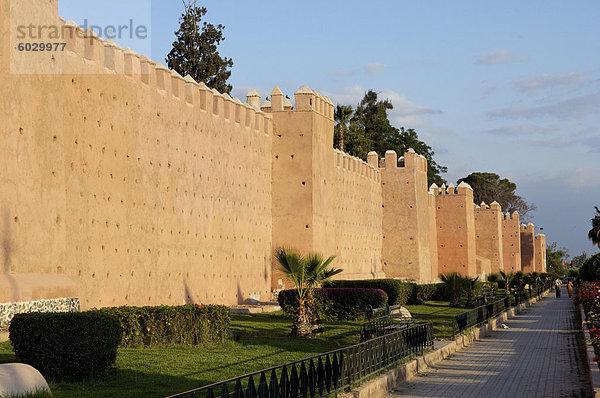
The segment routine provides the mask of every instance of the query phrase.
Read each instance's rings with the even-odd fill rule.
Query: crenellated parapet
[[[270,95],[270,100],[266,100],[260,107],[261,110],[271,113],[273,112],[294,111],[301,112],[312,111],[325,117],[331,120],[334,120],[334,105],[330,98],[324,96],[304,85],[297,90],[294,94],[296,107],[294,108],[292,103],[288,96],[285,96],[279,87],[275,86]],[[253,94],[253,101],[260,103],[260,97],[257,93]]]
[[[381,181],[380,176],[380,171],[370,163],[366,162],[359,158],[350,155],[337,149],[333,149],[334,153],[334,163],[336,167],[346,170],[351,173],[355,173],[368,179],[377,182]]]
[[[103,40],[90,29],[84,31],[73,20],[65,21],[63,26],[66,45],[65,57],[63,65],[63,73],[68,74],[101,75],[121,75],[134,80],[159,92],[169,100],[182,102],[182,106],[191,106],[196,108],[200,114],[222,119],[230,123],[236,123],[248,129],[268,135],[272,134],[272,117],[249,103],[244,103],[238,99],[208,88],[203,82],[198,83],[190,76],[183,77],[175,71],[168,68],[160,62],[156,62],[127,48],[121,48],[111,39]]]
[[[392,170],[404,168],[426,173],[427,171],[427,161],[425,157],[417,153],[410,147],[399,159],[396,152],[392,150],[386,150],[385,157],[381,159],[379,166],[382,169]]]
[[[473,197],[473,191],[470,185],[463,181],[455,187],[451,182],[447,187],[444,183],[440,188],[435,184],[431,185],[429,191],[434,195],[442,197],[449,196],[468,196]]]

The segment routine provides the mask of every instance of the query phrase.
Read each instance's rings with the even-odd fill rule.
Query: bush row
[[[363,320],[368,317],[367,308],[369,306],[376,308],[384,306],[388,301],[388,296],[382,289],[360,288],[323,288],[314,290],[314,305],[313,310],[316,317],[322,321],[351,320]],[[298,299],[297,290],[282,290],[278,296],[278,303],[287,315],[292,316],[296,313],[298,306]]]
[[[135,307],[106,308],[84,312],[60,313],[25,313],[15,315],[9,327],[9,336],[17,359],[36,368],[48,379],[72,382],[88,379],[97,379],[103,377],[116,359],[118,345],[129,347],[145,345],[188,345],[222,341],[227,337],[230,321],[228,308],[223,306],[183,305],[185,306]]]
[[[211,305],[199,305],[190,304],[179,306],[157,306],[135,307],[125,306],[99,309],[100,312],[116,316],[120,322],[122,334],[121,346],[126,347],[167,345],[171,344],[184,345],[194,345],[204,343],[224,341],[228,334],[228,329],[230,325],[229,308],[225,306]]]
[[[371,279],[369,280],[337,280],[329,282],[323,286],[333,288],[358,288],[379,289],[384,291],[388,297],[388,305],[404,305],[415,300],[418,291],[416,283],[403,282],[395,279]]]
[[[415,283],[402,281],[394,279],[374,279],[370,280],[337,280],[327,283],[325,287],[346,288],[363,288],[380,289],[386,292],[388,296],[388,305],[398,305],[415,304],[418,297],[424,300],[446,301],[450,300],[451,293],[447,285],[443,283],[422,284],[418,285]],[[482,289],[485,284],[481,282],[476,282],[474,296],[481,295]]]

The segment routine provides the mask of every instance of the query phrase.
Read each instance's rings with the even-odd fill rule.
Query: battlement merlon
[[[396,151],[390,150],[386,151],[385,160],[381,162],[380,168],[384,168],[389,167],[393,169],[396,168],[410,168],[422,172],[427,173],[427,159],[423,156],[418,154],[410,147],[403,155],[402,157],[398,158]]]
[[[536,236],[535,234],[535,239],[538,240],[545,239],[545,234],[537,234]]]
[[[516,211],[515,210],[512,214],[509,212],[504,213],[503,216],[503,217],[505,221],[509,221],[511,220],[516,221],[516,225],[520,225],[519,220],[519,213]]]
[[[520,224],[520,230],[523,231],[534,231],[535,227],[533,223],[529,222],[528,224]]]
[[[480,205],[475,205],[476,209],[481,211],[490,210],[501,212],[501,208],[500,204],[496,201],[494,201],[489,205],[482,201]],[[503,217],[504,219],[504,215],[505,214],[501,213]]]

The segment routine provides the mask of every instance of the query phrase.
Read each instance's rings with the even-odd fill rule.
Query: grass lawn
[[[404,305],[411,313],[415,320],[424,321],[433,323],[434,333],[434,338],[447,340],[452,338],[452,319],[454,315],[457,315],[468,310],[465,308],[452,308],[448,306],[449,302],[433,301],[427,301],[425,305]]]
[[[333,350],[359,342],[359,331],[361,322],[339,322],[324,324],[324,334],[308,338],[289,338],[291,321],[280,312],[271,314],[239,315],[232,315],[232,331],[239,337],[237,341],[228,342],[223,345],[182,347],[119,349],[116,363],[105,381],[98,382],[49,384],[56,398],[67,397],[162,397],[230,378]],[[0,343],[0,362],[10,362],[14,360],[10,343]]]
[[[267,314],[241,315],[234,313],[231,317],[231,328],[237,339],[221,345],[201,346],[186,346],[159,348],[120,348],[115,365],[105,380],[98,382],[70,383],[50,383],[55,398],[88,397],[162,397],[230,378],[330,351],[359,342],[360,321],[331,322],[324,325],[324,333],[310,338],[289,338],[291,322],[282,312]],[[450,339],[452,332],[452,315],[464,312],[465,308],[449,308],[446,302],[430,302],[425,305],[407,305],[415,319],[434,322],[434,337]],[[9,342],[0,343],[0,363],[14,361],[14,356]]]

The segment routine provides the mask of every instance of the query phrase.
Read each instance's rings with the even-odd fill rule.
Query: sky
[[[222,56],[232,58],[234,62],[229,83],[233,85],[232,95],[244,100],[247,92],[254,87],[264,99],[275,85],[292,98],[295,91],[304,84],[330,98],[336,104],[356,106],[368,89],[377,90],[380,99],[390,99],[395,108],[388,113],[393,125],[416,129],[421,139],[433,148],[437,163],[448,167],[448,173],[441,176],[451,183],[476,171],[493,172],[517,184],[517,193],[538,207],[531,215],[537,233],[545,233],[548,245],[554,242],[568,249],[571,256],[599,251],[587,238],[595,205],[600,207],[600,39],[600,3],[596,0],[567,2],[550,0],[506,1],[474,0],[470,1],[340,0],[289,2],[277,1],[207,0],[198,2],[208,9],[204,21],[224,25],[225,39],[218,48]],[[105,27],[132,22],[149,28],[147,37],[116,37],[115,42],[163,63],[171,47],[183,7],[181,0],[135,0],[117,1],[59,0],[59,14],[78,23]]]

